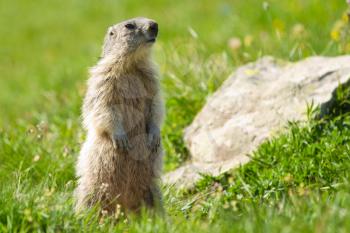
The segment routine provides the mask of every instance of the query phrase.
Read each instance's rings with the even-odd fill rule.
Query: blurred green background
[[[54,188],[53,194],[45,200],[44,210],[53,203],[67,203],[74,187],[74,164],[85,134],[81,126],[80,109],[87,79],[87,70],[97,62],[107,27],[125,19],[140,16],[154,19],[159,23],[160,33],[154,51],[154,57],[159,66],[162,86],[166,102],[167,116],[162,132],[163,143],[166,151],[165,162],[165,171],[172,170],[186,161],[189,156],[182,139],[183,129],[190,123],[205,101],[238,66],[266,55],[271,55],[284,60],[295,61],[314,55],[342,55],[350,52],[350,42],[347,36],[349,19],[346,13],[348,8],[345,0],[322,1],[318,0],[275,0],[187,1],[151,0],[147,1],[125,0],[52,0],[48,1],[0,0],[0,181],[1,185],[0,216],[1,229],[12,229],[7,224],[17,225],[24,228],[37,221],[38,227],[69,221],[64,216],[72,216],[71,205],[65,207],[63,212],[46,212],[36,205],[35,198]],[[32,209],[38,213],[32,222],[28,220]],[[13,193],[25,193],[23,199],[17,200]],[[177,202],[172,202],[167,208],[177,209]],[[80,222],[69,223],[79,227]],[[47,213],[47,217],[39,213]]]
[[[116,0],[92,1],[27,1],[21,0],[9,1],[1,0],[0,5],[0,116],[0,128],[12,128],[19,124],[36,124],[43,121],[52,124],[62,124],[66,121],[79,122],[81,100],[84,94],[87,70],[97,62],[104,35],[107,27],[124,19],[139,16],[144,16],[158,20],[160,27],[160,34],[155,50],[155,58],[160,68],[164,92],[167,102],[168,116],[164,129],[164,142],[169,156],[166,168],[172,169],[188,157],[181,138],[183,128],[189,124],[206,99],[237,66],[265,55],[271,55],[288,60],[297,60],[310,55],[331,55],[342,54],[350,51],[350,45],[343,42],[341,36],[341,25],[346,6],[345,0],[335,0],[323,2],[318,0],[270,1],[247,0],[243,1],[160,1],[154,0],[145,2]]]

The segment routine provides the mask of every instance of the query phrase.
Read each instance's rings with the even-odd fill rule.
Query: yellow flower
[[[345,46],[345,51],[346,53],[350,53],[350,43],[347,43]]]
[[[340,20],[338,20],[334,25],[332,30],[330,34],[332,40],[336,41],[337,43],[340,40],[341,32],[344,27],[344,22]]]
[[[346,13],[345,12],[342,16],[342,21],[346,23],[350,22],[349,21],[349,15]]]
[[[337,30],[332,30],[330,35],[332,39],[333,40],[337,42],[340,40],[340,32]]]
[[[272,23],[274,28],[278,31],[281,32],[283,32],[285,28],[285,24],[282,20],[278,19],[274,19]]]
[[[250,35],[246,35],[244,38],[244,44],[246,47],[250,47],[253,41],[253,37]]]

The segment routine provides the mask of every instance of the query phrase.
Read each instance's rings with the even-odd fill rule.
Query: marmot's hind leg
[[[163,206],[162,195],[160,190],[157,185],[153,185],[147,190],[144,196],[144,202],[147,207],[154,209],[160,212],[163,212]]]
[[[79,212],[87,207],[91,206],[91,196],[87,190],[81,185],[83,184],[79,184],[75,191],[74,196],[75,196],[76,202],[74,208],[75,208],[75,212]]]
[[[75,210],[77,212],[79,212],[87,208],[94,208],[96,207],[101,209],[101,211],[106,211],[109,213],[114,213],[117,207],[117,203],[115,199],[111,200],[112,199],[108,198],[105,192],[93,191],[89,190],[81,184],[77,187],[75,194],[76,201]]]

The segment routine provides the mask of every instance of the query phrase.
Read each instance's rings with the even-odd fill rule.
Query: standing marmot
[[[81,150],[76,169],[79,178],[76,193],[77,201],[76,206],[77,210],[99,204],[103,210],[113,213],[118,203],[124,210],[138,211],[143,204],[149,207],[154,207],[159,203],[161,196],[157,183],[162,168],[162,150],[160,140],[160,127],[163,116],[163,106],[159,91],[159,83],[156,77],[157,73],[150,58],[152,46],[158,33],[158,26],[155,21],[145,18],[133,18],[110,27],[104,41],[102,57],[96,66],[90,70],[90,77],[88,81],[88,89],[84,100],[83,109],[84,126],[88,132],[86,141]]]

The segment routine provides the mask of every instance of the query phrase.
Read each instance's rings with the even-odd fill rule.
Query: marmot
[[[82,147],[76,167],[76,173],[78,177],[78,186],[75,192],[77,211],[98,204],[105,211],[113,213],[119,204],[125,211],[137,212],[141,206],[155,207],[160,204],[161,194],[157,184],[159,179],[162,166],[162,150],[160,134],[160,129],[163,118],[163,106],[157,72],[151,59],[151,49],[156,39],[158,32],[158,24],[153,20],[141,17],[124,21],[109,28],[106,34],[101,58],[96,66],[91,68],[87,91],[82,108],[83,122],[84,127],[87,131],[87,138]]]

